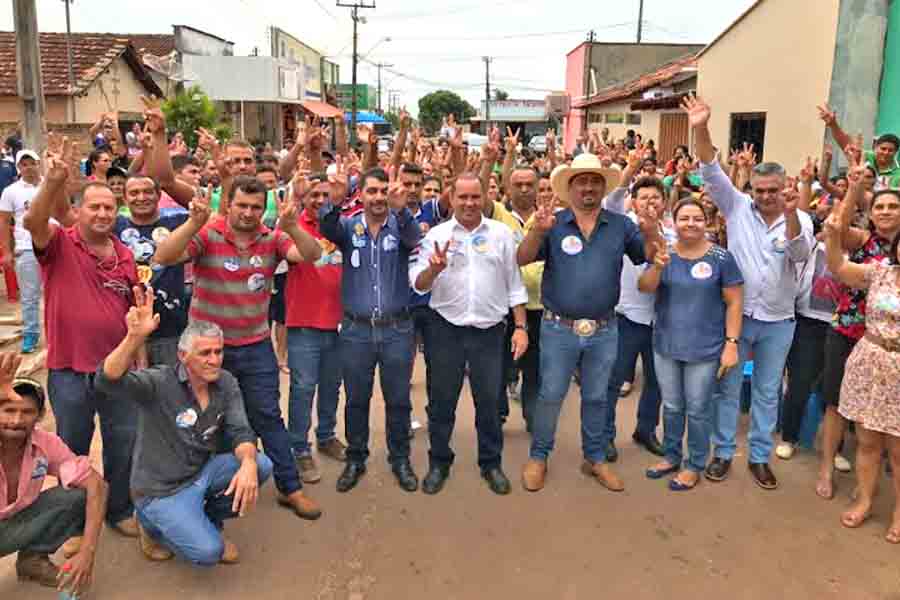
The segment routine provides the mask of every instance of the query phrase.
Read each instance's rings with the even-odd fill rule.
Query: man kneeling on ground
[[[237,546],[222,536],[223,520],[246,515],[255,505],[260,485],[272,475],[272,464],[268,457],[257,452],[255,435],[248,423],[241,393],[235,378],[221,367],[223,359],[223,332],[217,325],[198,321],[190,323],[179,338],[177,366],[161,365],[147,369],[128,371],[138,352],[159,323],[159,316],[153,314],[154,290],[135,287],[135,303],[126,316],[127,336],[99,367],[95,385],[114,398],[135,400],[141,412],[131,484],[139,524],[141,549],[149,560],[167,560],[174,554],[196,565],[209,566],[238,562]],[[217,449],[232,448],[234,453],[217,454]]]
[[[58,436],[35,427],[45,413],[45,395],[40,385],[31,379],[16,379],[15,374],[22,359],[14,353],[0,353],[0,557],[17,552],[16,573],[21,580],[32,580],[49,587],[68,588],[75,594],[90,584],[97,545],[106,511],[108,486],[101,476],[92,469],[87,458],[75,455]],[[61,547],[69,560],[59,570],[48,558]],[[42,491],[46,475],[58,478],[60,484]]]

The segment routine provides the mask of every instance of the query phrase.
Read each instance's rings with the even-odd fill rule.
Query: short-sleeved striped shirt
[[[268,311],[275,268],[294,244],[293,240],[281,230],[272,230],[261,224],[254,240],[244,249],[238,248],[233,232],[224,218],[216,218],[197,233],[187,247],[194,264],[194,282],[190,313],[191,320],[200,320],[215,323],[223,329],[226,346],[244,346],[261,341],[269,336]]]

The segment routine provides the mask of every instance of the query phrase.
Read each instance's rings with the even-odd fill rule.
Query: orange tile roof
[[[126,34],[72,33],[73,67],[76,87],[71,91],[69,83],[66,38],[64,33],[41,32],[40,38],[41,63],[44,95],[67,95],[84,91],[120,56],[124,58],[136,76],[151,93],[163,95],[140,62],[137,52],[131,42],[132,37]],[[0,32],[0,96],[17,96],[15,32]],[[154,50],[161,46],[153,46]]]
[[[630,81],[604,89],[589,97],[573,102],[573,108],[582,108],[630,98],[658,85],[664,84],[676,78],[686,68],[696,67],[696,54],[692,53],[668,63],[662,66],[655,71],[642,75]]]

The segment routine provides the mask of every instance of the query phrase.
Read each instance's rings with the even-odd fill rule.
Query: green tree
[[[223,120],[219,109],[200,87],[195,85],[164,101],[161,108],[166,118],[167,125],[174,131],[180,131],[183,135],[188,146],[194,148],[197,143],[196,130],[201,127],[211,130],[221,140],[228,140],[233,134],[231,126]]]
[[[468,102],[452,91],[444,90],[438,90],[420,98],[418,102],[419,108],[419,121],[425,130],[432,133],[439,131],[443,117],[449,114],[453,114],[457,122],[464,123],[476,114],[474,107]]]
[[[391,124],[393,130],[399,129],[399,115],[393,112],[387,111],[381,116]]]
[[[509,99],[509,95],[507,91],[497,88],[493,90],[493,100],[498,101],[504,101]]]

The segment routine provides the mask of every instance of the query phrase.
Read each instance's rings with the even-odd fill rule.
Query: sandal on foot
[[[695,488],[701,479],[698,477],[693,484],[685,484],[676,477],[669,481],[668,486],[669,490],[676,492],[689,491]]]
[[[645,473],[647,478],[654,479],[660,479],[670,474],[678,472],[681,468],[678,466],[670,466],[670,467],[661,469],[653,468],[648,468]]]
[[[892,544],[900,544],[900,526],[894,526],[889,528],[885,535],[885,540]]]
[[[834,483],[832,479],[826,483],[821,479],[816,483],[815,492],[820,498],[827,500],[832,500],[834,497]]]
[[[872,511],[868,510],[861,514],[846,512],[841,515],[841,523],[844,527],[851,528],[860,528],[870,516]]]

